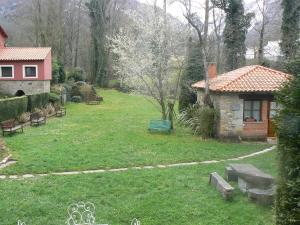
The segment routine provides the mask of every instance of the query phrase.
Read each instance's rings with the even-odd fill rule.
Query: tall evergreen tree
[[[180,85],[181,89],[179,99],[179,110],[182,111],[188,106],[196,103],[197,97],[195,93],[191,90],[191,85],[196,82],[204,79],[204,76],[205,72],[203,66],[202,57],[200,47],[198,42],[193,42],[191,37],[188,43],[187,57],[186,55],[187,61],[186,66],[185,68],[182,76]]]
[[[104,87],[108,85],[109,74],[110,72],[111,52],[107,44],[107,37],[115,34],[118,29],[120,25],[120,19],[122,14],[122,10],[127,0],[88,0],[90,1],[86,4],[89,10],[89,14],[91,22],[90,28],[91,30],[91,80],[92,82]]]
[[[294,58],[296,55],[299,48],[299,41],[300,35],[299,37],[300,29],[300,4],[299,0],[282,0],[283,14],[281,30],[282,32],[282,40],[281,47],[285,60],[289,60]]]
[[[246,36],[253,14],[245,14],[244,10],[243,1],[241,0],[212,0],[214,5],[224,10],[226,14],[226,23],[223,34],[224,40],[225,71],[233,70],[245,65],[245,61],[246,48],[245,44]]]
[[[109,0],[100,1],[96,0],[91,0],[87,5],[89,9],[89,13],[91,21],[91,73],[91,79],[92,83],[97,82],[98,85],[103,86],[105,85],[106,76],[107,68],[107,51],[105,47],[106,43],[106,28],[105,24],[106,16],[105,14],[107,10],[106,8],[109,2]]]
[[[279,175],[276,199],[276,225],[300,225],[300,168],[299,164],[300,160],[300,76],[298,75],[281,91],[277,98],[283,109],[281,111],[277,121],[278,127],[278,141]]]

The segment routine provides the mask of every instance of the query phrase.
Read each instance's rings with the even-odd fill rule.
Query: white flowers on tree
[[[151,18],[144,19],[135,12],[130,11],[126,13],[132,22],[131,26],[125,30],[121,30],[118,34],[110,39],[110,46],[115,56],[115,61],[113,67],[119,77],[121,86],[128,86],[146,96],[152,96],[149,100],[154,99],[162,114],[162,118],[166,119],[167,115],[166,102],[173,93],[176,88],[176,82],[178,79],[174,78],[174,60],[174,52],[172,52],[172,45],[170,42],[170,29],[167,25],[166,16],[163,12],[154,5],[154,9]],[[175,75],[176,76],[180,76],[181,72]]]

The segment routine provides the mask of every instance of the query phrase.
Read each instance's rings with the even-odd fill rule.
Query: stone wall
[[[238,137],[242,135],[243,129],[243,99],[240,99],[238,95],[236,94],[226,94],[222,93],[219,97],[220,122],[219,127],[219,136],[222,137]]]
[[[238,94],[228,94],[224,93],[220,94],[216,93],[210,93],[214,104],[215,109],[219,112],[219,122],[217,125],[217,133],[220,138],[235,138],[241,136],[243,131],[243,100],[239,98]],[[200,104],[203,100],[204,92],[200,90],[197,93],[197,99]]]
[[[13,81],[0,81],[0,92],[6,94],[15,95],[17,91],[21,90],[22,91],[27,95],[29,95],[41,93],[46,93],[50,92],[50,81],[37,81],[39,80],[33,81],[15,81],[11,80]]]
[[[217,126],[217,133],[220,138],[235,138],[260,139],[265,139],[268,135],[268,108],[269,100],[262,100],[262,112],[261,110],[262,117],[262,121],[254,122],[243,122],[243,109],[244,99],[240,98],[238,94],[230,93],[211,93],[212,99],[213,100],[215,109],[219,112],[219,123]],[[204,91],[200,90],[197,93],[197,99],[200,104],[203,102]]]

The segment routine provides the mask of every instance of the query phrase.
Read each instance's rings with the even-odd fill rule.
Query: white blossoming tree
[[[114,69],[117,73],[119,77],[121,85],[127,85],[142,94],[149,97],[148,99],[154,103],[160,110],[162,114],[162,119],[168,118],[167,105],[169,100],[173,99],[173,105],[177,94],[177,88],[183,65],[183,59],[176,53],[177,42],[173,40],[170,34],[170,27],[167,22],[166,7],[166,1],[163,12],[154,5],[152,14],[149,18],[145,19],[136,12],[126,12],[132,23],[124,30],[122,30],[110,40],[112,50],[115,56]]]

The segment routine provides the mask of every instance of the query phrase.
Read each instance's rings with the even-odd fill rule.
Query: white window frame
[[[38,74],[39,76],[38,71],[38,65],[23,65],[23,78],[26,79],[34,79],[38,78]],[[36,76],[34,77],[26,77],[25,68],[28,67],[35,67],[36,69]]]
[[[14,79],[15,75],[14,72],[14,65],[0,65],[0,79]],[[12,77],[2,77],[2,67],[11,67],[12,69]]]

